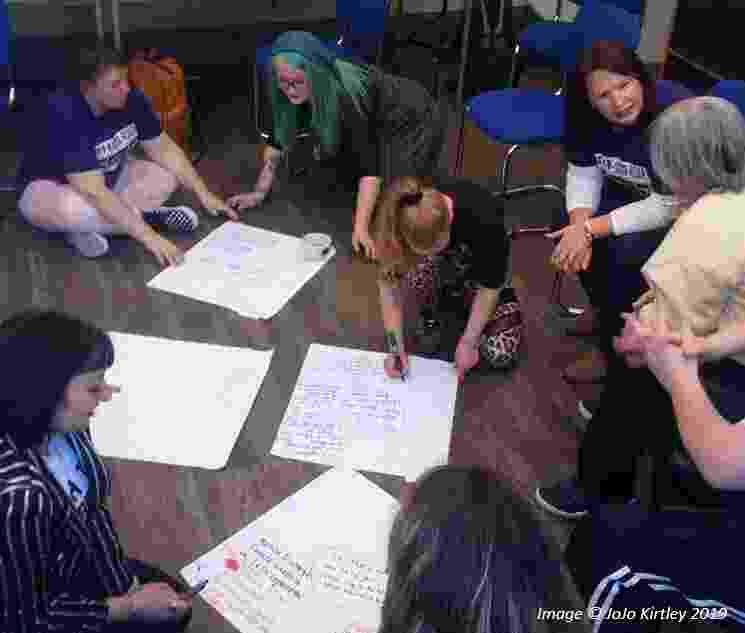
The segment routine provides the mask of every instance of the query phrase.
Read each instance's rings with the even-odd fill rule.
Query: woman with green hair
[[[237,209],[253,207],[261,203],[272,188],[275,170],[283,153],[292,149],[299,130],[310,129],[315,136],[318,159],[336,159],[337,163],[355,171],[355,176],[359,178],[353,236],[353,249],[375,258],[375,248],[369,232],[369,222],[383,180],[397,176],[432,176],[436,171],[445,141],[445,116],[427,90],[415,81],[387,74],[373,65],[361,65],[340,57],[312,34],[301,31],[289,31],[279,36],[272,45],[270,93],[273,129],[264,152],[263,163],[254,191],[233,196],[227,203]]]

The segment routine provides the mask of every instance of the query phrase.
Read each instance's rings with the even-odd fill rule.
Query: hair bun
[[[401,207],[418,205],[422,201],[423,193],[421,189],[420,189],[415,192],[408,192],[404,193],[400,196],[399,203]]]

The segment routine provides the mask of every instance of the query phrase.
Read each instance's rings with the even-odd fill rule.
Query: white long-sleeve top
[[[620,235],[663,227],[673,222],[677,214],[678,200],[673,196],[662,195],[653,192],[641,200],[624,205],[610,212],[611,230],[613,235]],[[567,209],[588,208],[592,210],[592,216],[596,214],[601,200],[604,174],[598,165],[580,166],[569,163],[566,180],[566,199]]]

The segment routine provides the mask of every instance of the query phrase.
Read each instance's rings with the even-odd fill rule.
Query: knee
[[[152,168],[154,172],[152,180],[153,187],[164,200],[171,196],[176,190],[180,186],[180,182],[174,173],[156,164],[152,164]]]
[[[31,184],[22,197],[19,204],[21,211],[28,221],[40,228],[47,230],[52,230],[66,229],[79,223],[83,215],[84,207],[89,206],[83,197],[71,187],[55,183],[39,181]]]

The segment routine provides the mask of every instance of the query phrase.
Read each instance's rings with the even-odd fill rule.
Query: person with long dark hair
[[[382,623],[378,633],[543,633],[584,629],[584,614],[571,581],[563,569],[557,547],[546,536],[532,508],[494,473],[475,466],[448,465],[435,468],[420,477],[395,519],[389,539],[388,569],[389,579],[382,609]]]
[[[583,359],[567,368],[563,376],[572,383],[602,379],[604,365],[612,354],[612,338],[621,328],[620,314],[630,309],[631,304],[646,287],[640,271],[643,264],[661,241],[671,221],[676,202],[660,187],[650,159],[647,130],[657,115],[674,102],[692,95],[678,84],[653,81],[635,52],[614,41],[597,41],[583,54],[575,71],[569,75],[566,96],[566,131],[565,150],[568,162],[566,189],[566,227],[549,236],[559,239],[552,256],[554,265],[565,271],[578,273],[592,308],[586,315],[593,317],[601,354],[594,353],[593,363]],[[577,334],[593,331],[583,316],[577,324]],[[585,407],[580,410],[586,418],[590,414]]]
[[[293,149],[298,131],[309,129],[314,133],[318,159],[332,160],[358,183],[353,239],[354,249],[374,258],[376,249],[369,232],[369,221],[384,179],[400,176],[431,176],[437,172],[445,140],[445,112],[424,87],[413,80],[388,74],[373,65],[362,64],[341,57],[312,34],[301,31],[289,31],[279,36],[272,45],[269,90],[272,109],[272,129],[264,154],[264,162],[253,192],[233,196],[227,203],[238,209],[254,207],[263,201],[273,186],[275,170],[283,153]]]
[[[185,628],[191,616],[190,600],[181,593],[187,587],[151,565],[125,556],[107,505],[111,492],[111,475],[92,444],[89,426],[99,404],[110,400],[119,389],[105,381],[105,371],[115,362],[112,340],[97,327],[59,312],[31,309],[17,314],[0,323],[0,354],[4,367],[0,390],[0,589],[0,630],[18,633],[78,633],[84,630],[107,631],[179,631]]]

